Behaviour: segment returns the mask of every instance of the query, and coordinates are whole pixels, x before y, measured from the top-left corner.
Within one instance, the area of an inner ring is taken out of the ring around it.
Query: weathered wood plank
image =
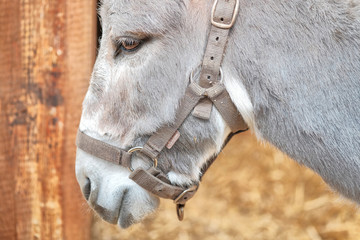
[[[86,90],[94,59],[96,38],[95,29],[95,4],[85,0],[19,0],[9,1],[1,0],[0,10],[0,69],[0,192],[2,199],[0,206],[0,239],[89,239],[89,230],[90,218],[81,210],[82,198],[74,176],[75,149],[74,145],[76,128],[79,120],[82,99]]]
[[[62,209],[60,205],[60,181],[61,165],[60,152],[62,148],[63,130],[60,123],[64,118],[63,94],[63,74],[65,70],[64,57],[59,53],[64,50],[64,36],[62,32],[64,28],[64,21],[65,1],[20,0],[20,11],[21,33],[20,37],[21,51],[21,75],[22,82],[21,87],[26,93],[17,100],[24,106],[24,120],[18,126],[18,131],[13,137],[19,144],[18,154],[16,159],[18,166],[16,170],[16,193],[15,197],[17,229],[17,239],[62,239]]]
[[[15,103],[11,103],[11,98],[22,95],[22,91],[19,89],[16,91],[12,91],[13,87],[19,85],[20,59],[20,48],[18,40],[20,33],[20,23],[16,21],[8,21],[12,18],[19,19],[19,3],[15,1],[7,2],[1,0],[0,23],[0,30],[1,34],[0,41],[0,125],[0,195],[2,199],[0,206],[0,239],[16,240],[16,234],[15,199],[15,182],[14,178],[16,161],[14,159],[14,150],[11,141],[12,129],[8,127],[12,124],[9,120],[10,114],[15,115],[21,113]]]
[[[74,167],[75,169],[75,139],[81,113],[81,104],[87,89],[95,58],[97,37],[96,34],[96,1],[72,0],[68,0],[66,5],[67,11],[66,19],[67,23],[67,27],[66,32],[67,36],[66,40],[67,50],[66,54],[67,70],[67,79],[68,83],[64,95],[66,110],[65,122],[66,120],[65,131],[66,140],[64,144],[62,184],[63,193],[64,219],[64,227],[65,239],[71,240],[73,239],[84,240],[90,238],[90,225],[91,215],[87,204],[81,194],[80,189],[76,181]],[[71,220],[75,218],[79,220],[75,222]],[[80,207],[79,201],[82,203]]]

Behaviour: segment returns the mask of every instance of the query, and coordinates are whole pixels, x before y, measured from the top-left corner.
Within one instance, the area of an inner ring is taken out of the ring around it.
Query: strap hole
[[[219,39],[219,37],[216,37],[216,41],[220,40]]]
[[[215,60],[214,59],[213,55],[212,57],[210,57],[211,60]]]
[[[187,200],[187,197],[184,197],[184,200]]]
[[[209,76],[208,74],[207,79],[210,80],[211,78],[210,74]]]
[[[224,19],[224,18],[220,18],[220,19],[223,23]]]

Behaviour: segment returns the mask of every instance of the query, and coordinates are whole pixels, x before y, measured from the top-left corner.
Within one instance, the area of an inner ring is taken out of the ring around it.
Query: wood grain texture
[[[81,102],[86,90],[94,59],[96,38],[95,4],[87,0],[19,0],[9,1],[1,0],[0,9],[0,83],[0,192],[2,199],[0,206],[0,239],[89,239],[90,217],[81,211],[83,202],[74,174],[75,146],[75,134],[81,111]]]
[[[67,69],[67,77],[69,84],[66,85],[65,98],[66,111],[65,118],[66,124],[64,129],[66,138],[64,143],[63,160],[64,158],[63,167],[62,182],[64,211],[63,211],[65,239],[69,240],[76,239],[81,240],[90,239],[91,214],[88,205],[81,194],[80,189],[76,181],[74,168],[75,162],[75,153],[76,149],[75,142],[77,130],[81,113],[81,104],[87,90],[95,58],[97,37],[96,30],[96,1],[82,0],[68,0],[66,3],[66,27],[67,25],[66,33],[67,37],[66,42],[67,47],[66,60],[68,64]],[[79,204],[73,204],[75,200]],[[71,221],[76,218],[76,222]]]
[[[16,235],[15,198],[15,183],[14,178],[16,163],[14,160],[15,155],[13,139],[11,137],[16,129],[8,127],[12,124],[11,120],[16,115],[21,113],[12,101],[13,98],[18,98],[22,93],[21,88],[16,91],[11,91],[14,87],[19,86],[19,82],[20,60],[20,46],[17,40],[20,34],[19,30],[20,26],[20,22],[9,21],[10,17],[19,18],[19,3],[12,1],[5,4],[4,0],[1,1],[0,22],[0,30],[1,34],[0,43],[0,127],[0,194],[2,198],[0,206],[0,239],[7,239],[11,240],[16,239]]]

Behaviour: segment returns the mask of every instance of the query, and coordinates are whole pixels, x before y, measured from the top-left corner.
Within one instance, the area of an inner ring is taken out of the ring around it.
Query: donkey
[[[318,173],[331,188],[346,197],[360,204],[360,0],[240,0],[240,8],[235,24],[230,32],[222,64],[223,83],[237,109],[259,140],[269,142],[298,162]],[[99,11],[103,30],[99,52],[84,102],[79,129],[88,135],[103,142],[124,149],[143,145],[156,130],[173,122],[181,99],[189,83],[189,77],[201,64],[209,32],[211,11],[214,1],[196,0],[136,0],[103,0]],[[122,166],[117,166],[78,149],[76,160],[76,176],[83,193],[90,206],[105,220],[125,228],[139,221],[156,210],[160,200],[128,178],[130,171]],[[158,168],[168,172],[166,176],[172,185],[189,186],[199,182],[202,168],[220,152],[231,130],[217,110],[213,108],[208,122],[190,115],[179,129],[180,137],[172,148],[161,153],[158,160]],[[141,154],[134,154],[131,159],[133,167],[148,167],[149,163]]]

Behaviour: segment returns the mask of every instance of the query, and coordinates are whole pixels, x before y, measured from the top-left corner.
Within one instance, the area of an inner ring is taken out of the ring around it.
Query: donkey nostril
[[[89,200],[90,195],[91,191],[91,182],[89,178],[86,178],[86,182],[83,188],[83,192],[82,190],[84,196],[86,200]]]

